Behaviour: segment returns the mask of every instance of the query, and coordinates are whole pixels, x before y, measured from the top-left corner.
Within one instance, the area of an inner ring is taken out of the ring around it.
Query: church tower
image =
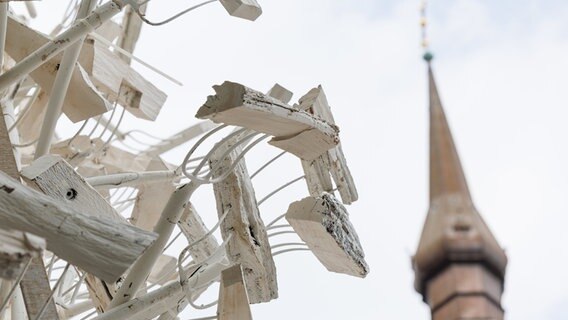
[[[415,274],[415,288],[423,297],[424,302],[430,307],[433,320],[483,319],[488,320],[504,319],[504,311],[501,305],[507,259],[505,253],[474,206],[451,133],[447,122],[437,89],[431,66],[432,55],[428,52],[424,57],[428,64],[430,119],[430,204],[416,253],[412,259],[412,263]]]

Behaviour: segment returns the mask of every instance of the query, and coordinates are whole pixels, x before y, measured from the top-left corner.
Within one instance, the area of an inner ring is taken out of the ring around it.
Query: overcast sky
[[[360,193],[360,200],[348,208],[363,245],[372,271],[365,280],[327,272],[309,252],[295,252],[276,257],[280,299],[253,307],[254,319],[429,319],[429,312],[412,286],[414,276],[410,264],[428,207],[428,128],[426,67],[421,59],[418,0],[383,1],[373,0],[259,0],[265,13],[254,23],[230,17],[219,3],[210,4],[163,27],[145,26],[135,55],[184,82],[184,87],[175,86],[141,67],[135,67],[157,83],[170,96],[156,123],[129,120],[125,127],[142,127],[164,137],[195,123],[194,114],[212,91],[211,86],[229,79],[264,92],[277,82],[294,92],[293,102],[317,84],[323,85],[341,132],[342,145]],[[503,304],[509,320],[568,319],[568,249],[567,153],[568,49],[568,1],[499,1],[455,0],[429,2],[430,37],[435,57],[433,64],[441,96],[476,206],[508,253],[509,261]],[[281,184],[302,174],[298,160],[287,157],[254,180],[258,199]],[[261,210],[266,222],[286,211],[288,204],[307,195],[305,186],[298,184],[262,205]],[[159,20],[197,2],[152,0],[147,14],[150,19]],[[217,215],[209,186],[192,199],[206,221],[212,226]],[[40,16],[37,25],[61,16],[63,9],[46,0],[37,3]],[[280,151],[264,146],[246,159],[250,172]],[[180,164],[188,146],[167,154],[169,162]],[[214,309],[203,312],[185,312],[182,319],[215,313]]]

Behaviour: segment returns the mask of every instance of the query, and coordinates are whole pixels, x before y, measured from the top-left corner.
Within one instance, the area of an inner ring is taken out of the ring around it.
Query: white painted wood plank
[[[333,189],[329,175],[331,174],[341,196],[342,202],[346,204],[350,204],[358,199],[358,193],[340,143],[337,146],[328,150],[328,151],[312,161],[302,161],[308,187],[312,196],[318,196],[322,191],[331,192]],[[335,124],[334,118],[325,93],[322,87],[320,86],[312,89],[300,99],[298,108],[309,112],[321,118],[331,124]]]
[[[137,117],[148,120],[155,120],[166,100],[167,95],[131,67],[127,63],[120,59],[118,55],[108,49],[106,46],[95,39],[88,38],[85,44],[79,61],[91,77],[92,81],[96,84],[97,88],[108,95],[111,101],[118,100],[129,112]]]
[[[13,230],[6,230],[0,229],[0,278],[11,280],[15,279],[20,275],[30,258],[41,258],[41,254],[46,247],[45,239],[36,236],[32,234]]]
[[[253,186],[246,167],[245,161],[241,160],[227,177],[223,181],[212,184],[216,199],[218,216],[222,217],[226,210],[229,211],[221,226],[221,233],[224,240],[233,234],[226,247],[227,254],[231,263],[238,263],[242,265],[245,275],[245,282],[251,303],[267,302],[278,297],[278,293],[275,264],[272,257],[264,223],[261,218],[256,199]],[[213,177],[217,177],[225,172],[236,159],[240,151],[239,147],[231,152],[227,158],[219,159],[229,145],[225,145],[219,148],[214,154],[210,163],[213,173]]]
[[[184,210],[180,219],[178,222],[178,226],[188,240],[186,241],[190,244],[200,239],[206,235],[209,230],[207,228],[193,205],[189,203]],[[195,261],[202,261],[213,254],[217,250],[219,246],[215,236],[209,235],[206,239],[191,247],[189,250],[192,257]]]
[[[144,183],[137,186],[138,190],[133,210],[131,216],[131,223],[141,228],[149,231],[153,230],[160,218],[160,215],[172,193],[174,192],[176,188],[173,182],[173,179],[158,182],[148,183]],[[146,169],[146,171],[165,171],[169,169],[162,159],[158,158],[153,158]]]
[[[325,193],[318,197],[307,197],[290,205],[286,215],[287,220],[301,239],[305,242],[317,258],[329,271],[346,274],[358,277],[365,277],[369,271],[357,233],[349,220],[348,214],[344,206],[330,194]]]
[[[267,95],[272,97],[286,104],[288,104],[292,98],[293,94],[292,92],[280,85],[280,84],[276,83],[267,93]]]
[[[64,102],[63,111],[71,121],[76,122],[90,118],[107,112],[111,106],[95,88],[84,69],[77,64],[72,77],[68,92]],[[6,51],[15,61],[20,61],[31,53],[36,49],[47,43],[49,40],[46,36],[26,26],[10,17],[8,21],[8,29],[6,41]],[[30,76],[49,94],[52,88],[59,63],[61,62],[62,54],[58,54],[31,73]]]
[[[244,282],[242,269],[241,265],[235,265],[222,271],[221,276],[221,282],[219,291],[218,308],[218,320],[252,320],[252,315],[249,304],[247,293]]]
[[[4,173],[0,171],[0,224],[12,228],[33,233],[46,239],[48,244],[48,249],[63,259],[97,276],[106,281],[115,282],[122,274],[141,254],[144,250],[154,242],[156,235],[127,224],[101,218],[88,216],[71,208],[68,204],[49,197],[22,185],[10,178]]]
[[[310,160],[315,158],[339,143],[338,128],[306,112],[301,111],[267,95],[233,82],[225,81],[222,85],[214,86],[217,95],[209,96],[205,104],[198,110],[196,117],[202,119],[209,119],[218,123],[224,123],[243,127],[274,136],[269,143],[292,153],[305,160]]]
[[[252,21],[254,21],[262,14],[262,10],[260,6],[256,0],[220,0],[221,3],[230,15]]]
[[[85,181],[83,177],[74,170],[67,162],[57,155],[46,155],[37,159],[29,166],[24,168],[21,172],[21,176],[34,185],[40,191],[54,199],[64,202],[72,209],[92,217],[100,217],[123,223],[124,219],[114,209],[98,192]]]
[[[50,287],[42,258],[32,258],[27,271],[24,275],[20,284],[21,290],[25,303],[26,308],[29,318],[34,319],[39,310],[45,301],[49,300],[42,319],[58,319],[54,300],[49,298],[50,294]],[[5,121],[0,121],[0,174],[7,178],[10,177],[18,180],[12,180],[14,183],[19,185],[19,175],[17,166],[12,149]],[[6,224],[0,223],[3,228],[11,228]],[[3,207],[0,203],[0,211]],[[3,193],[1,189],[0,193]]]

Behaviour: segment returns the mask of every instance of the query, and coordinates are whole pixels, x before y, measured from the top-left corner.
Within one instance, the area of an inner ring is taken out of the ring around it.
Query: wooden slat
[[[221,276],[221,282],[219,291],[218,308],[218,320],[252,320],[252,316],[243,277],[243,271],[241,265],[235,265],[222,271]]]
[[[276,271],[269,244],[264,223],[261,218],[251,181],[244,160],[241,160],[227,177],[223,181],[212,184],[216,199],[218,215],[221,218],[227,209],[229,212],[221,225],[221,232],[224,240],[233,234],[226,247],[228,257],[231,262],[241,264],[245,274],[245,282],[251,303],[267,302],[278,297]],[[213,155],[210,165],[213,172],[213,177],[217,177],[225,172],[235,160],[241,150],[239,146],[224,159],[218,159],[227,149],[228,145],[220,147]]]
[[[184,210],[180,219],[178,222],[178,226],[182,231],[190,244],[204,237],[208,231],[201,218],[193,205],[189,203]],[[189,250],[192,257],[195,261],[202,261],[213,254],[218,248],[218,244],[215,236],[209,235],[206,239],[201,241],[200,243],[193,246]]]
[[[34,258],[41,258],[43,251],[46,246],[45,240],[41,238],[28,233],[20,232],[22,231],[6,230],[0,229],[0,278],[11,280],[13,280],[20,275],[29,259]]]
[[[317,196],[324,192],[332,192],[333,188],[331,181],[330,174],[331,174],[341,196],[342,202],[346,204],[350,204],[358,199],[358,193],[354,181],[347,164],[342,148],[341,143],[310,162],[303,159],[302,164],[305,173],[309,191],[312,196]],[[331,124],[335,124],[333,116],[325,94],[322,87],[319,86],[312,89],[300,99],[298,108],[309,112]]]
[[[42,319],[59,319],[53,299],[48,298],[51,292],[43,260],[41,258],[33,258],[20,284],[29,319],[35,319],[43,303],[49,299],[48,303]],[[1,118],[0,123],[0,170],[2,175],[6,175],[18,180],[14,183],[19,183],[19,174],[12,150],[12,146],[8,134],[5,121]],[[9,227],[4,224],[0,224],[4,228]]]
[[[286,218],[297,234],[308,246],[321,263],[330,271],[360,277],[365,277],[369,270],[364,258],[364,254],[357,234],[349,219],[348,214],[344,206],[330,194],[325,193],[318,197],[308,197],[291,204],[286,214]]]
[[[306,112],[301,111],[263,93],[256,91],[234,82],[225,81],[222,85],[213,87],[217,95],[209,96],[205,104],[198,110],[196,117],[202,119],[209,119],[215,122],[239,126],[274,136],[269,143],[284,150],[288,151],[305,160],[311,160],[339,144],[338,128]]]
[[[106,281],[115,282],[124,272],[156,239],[156,235],[130,225],[98,217],[90,217],[83,213],[75,210],[65,203],[47,196],[20,184],[3,173],[0,173],[0,225],[33,233],[48,240],[48,249],[61,258],[97,276]]]
[[[86,71],[78,63],[74,70],[70,85],[63,106],[63,111],[71,121],[76,122],[90,118],[94,116],[102,114],[111,109],[111,106],[96,89],[89,79]],[[47,37],[42,34],[9,17],[6,39],[6,51],[14,60],[19,61],[24,58],[35,50],[49,41]],[[58,54],[31,73],[30,76],[49,94],[51,91],[58,68],[58,64],[61,62],[62,54]]]
[[[252,21],[256,20],[262,13],[262,9],[256,0],[220,0],[221,3],[230,15]]]

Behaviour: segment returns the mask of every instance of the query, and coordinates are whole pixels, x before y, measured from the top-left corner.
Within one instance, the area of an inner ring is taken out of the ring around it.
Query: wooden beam
[[[160,219],[160,215],[172,193],[174,192],[176,188],[173,182],[173,179],[156,182],[144,183],[137,186],[138,190],[133,210],[131,216],[131,223],[143,229],[151,231]],[[153,158],[145,170],[148,171],[165,171],[170,169],[161,158]]]
[[[20,284],[21,290],[25,303],[27,314],[30,319],[34,319],[39,312],[39,310],[45,301],[49,301],[42,319],[59,319],[53,299],[49,299],[51,291],[42,257],[32,259],[25,274]],[[12,145],[8,134],[5,121],[1,120],[0,123],[0,173],[11,177],[19,182],[19,173],[12,149]],[[6,224],[2,224],[2,228],[8,228]]]
[[[106,145],[99,153],[95,155],[97,163],[104,165],[108,174],[127,172],[138,172],[145,171],[151,161],[151,158],[144,155],[138,155],[116,147],[111,145]],[[93,139],[95,144],[98,139]]]
[[[69,89],[64,101],[63,111],[71,121],[76,122],[90,118],[107,112],[111,107],[110,103],[100,94],[90,80],[86,71],[81,66],[77,64],[73,72]],[[30,54],[36,49],[49,42],[47,37],[12,18],[9,18],[6,45],[6,51],[14,60],[19,61],[23,59]],[[58,54],[31,73],[30,75],[48,94],[51,93],[52,88],[58,68],[62,58],[62,54]]]
[[[350,204],[358,199],[358,193],[340,144],[335,147],[330,149],[319,157],[310,161],[303,160],[302,165],[305,173],[309,191],[312,196],[317,196],[323,192],[332,192],[333,188],[330,177],[330,172],[338,189],[344,204]],[[331,124],[335,124],[333,116],[322,86],[312,89],[300,99],[298,108],[309,112]]]
[[[190,244],[200,239],[206,235],[208,231],[200,216],[193,205],[189,203],[184,210],[180,219],[178,222],[178,226],[186,237],[189,244]],[[217,250],[219,246],[215,236],[209,235],[206,239],[191,247],[189,250],[192,257],[195,261],[202,261],[213,254]]]
[[[262,10],[260,6],[256,0],[220,0],[221,3],[230,15],[252,21],[254,21],[262,14]]]
[[[22,185],[0,171],[0,225],[33,233],[47,239],[48,249],[63,259],[108,282],[115,282],[124,272],[156,239],[156,235],[130,225],[98,217],[89,217],[85,213],[74,210],[66,203],[54,199]]]
[[[215,96],[209,96],[205,104],[198,110],[196,117],[202,119],[209,119],[215,122],[236,125],[274,136],[269,143],[284,150],[288,151],[305,160],[312,160],[339,143],[338,128],[306,112],[299,110],[269,96],[234,82],[225,81],[222,85],[213,87],[216,92]]]
[[[219,291],[218,308],[218,320],[252,320],[252,316],[249,304],[247,293],[244,282],[243,271],[241,265],[235,265],[222,271],[221,276],[221,282]]]
[[[46,155],[37,159],[30,165],[21,171],[21,176],[32,184],[39,190],[45,194],[55,199],[65,203],[72,209],[92,217],[99,217],[106,218],[121,223],[125,221],[105,199],[78,174],[67,162],[57,155]]]
[[[310,196],[291,204],[286,214],[286,218],[297,234],[308,246],[321,263],[330,271],[360,277],[365,277],[369,270],[364,258],[364,253],[357,234],[349,219],[346,209],[332,194],[324,193],[317,197]]]
[[[45,250],[46,244],[45,239],[36,236],[32,234],[13,230],[6,230],[0,229],[0,278],[10,280],[14,280],[20,275],[28,261],[33,258],[41,258],[44,248]]]
[[[155,121],[168,96],[136,71],[127,63],[120,59],[117,54],[109,50],[106,45],[95,39],[87,38],[82,52],[79,61],[82,67],[84,67],[97,89],[107,94],[109,99],[112,101],[118,100],[130,113],[139,118]]]
[[[233,234],[226,247],[227,254],[231,263],[241,264],[245,273],[245,281],[251,304],[269,301],[278,297],[276,271],[271,253],[265,226],[261,218],[256,199],[253,186],[246,167],[245,161],[241,160],[224,180],[213,185],[217,206],[218,216],[222,217],[227,210],[229,212],[221,225],[221,233],[224,240]],[[218,158],[229,148],[229,144],[222,146],[212,155],[210,164],[214,179],[224,173],[236,159],[241,150],[239,146],[224,159]]]
[[[124,16],[122,22],[122,32],[119,38],[118,43],[119,46],[128,52],[133,53],[137,42],[140,35],[143,22],[137,14],[132,7],[128,6],[125,10]],[[147,4],[144,4],[138,7],[141,14],[145,14],[147,8]],[[131,59],[125,55],[119,54],[120,58],[124,61],[129,64]]]
[[[286,104],[288,104],[290,101],[293,95],[293,93],[279,84],[277,82],[267,93],[267,95],[272,97]]]

